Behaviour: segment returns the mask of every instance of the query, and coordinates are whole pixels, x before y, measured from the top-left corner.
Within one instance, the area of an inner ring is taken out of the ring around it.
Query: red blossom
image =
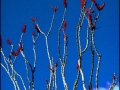
[[[35,32],[33,30],[32,35],[35,36]]]
[[[103,3],[100,7],[99,4],[97,4],[95,0],[91,0],[92,3],[93,1],[93,3],[96,7],[98,11],[99,9],[99,11],[103,9],[105,5],[105,3]]]
[[[31,17],[31,20],[34,22],[36,22],[36,18]]]
[[[39,34],[40,32],[40,31],[36,24],[35,23],[34,27]]]
[[[66,30],[67,23],[64,19],[63,24],[63,29],[61,30]]]
[[[10,45],[11,45],[11,41],[8,39],[6,39],[6,42]]]
[[[66,1],[68,0],[63,0],[64,4],[63,2],[64,7],[67,7],[67,2]]]
[[[19,52],[18,50],[15,54],[16,54],[17,57],[19,53]]]
[[[56,7],[54,7],[50,6],[51,10],[52,8],[55,13],[58,9],[57,5]]]
[[[81,6],[82,10],[86,4],[86,1],[84,0],[80,0]]]
[[[89,12],[89,8],[86,8],[85,13],[88,13]]]
[[[97,10],[99,10],[99,11],[103,9],[105,5],[105,3],[104,3],[100,6],[96,6]]]
[[[91,2],[95,3],[95,0],[91,0]]]
[[[91,13],[88,13],[88,18],[91,22],[92,19],[92,17]]]
[[[95,6],[99,6],[98,5],[95,0],[91,0],[91,1]]]
[[[14,56],[16,56],[18,55],[14,52],[12,52],[10,53]]]
[[[23,48],[21,43],[17,51],[19,54],[20,50],[24,49]]]
[[[25,33],[26,31],[26,25],[25,23],[22,29],[22,32]]]
[[[10,53],[14,56],[17,56],[23,48],[22,49],[22,44],[20,44],[20,45],[16,52],[12,52]]]
[[[90,12],[88,12],[88,17],[90,25],[90,28],[94,28],[92,21],[92,16]]]

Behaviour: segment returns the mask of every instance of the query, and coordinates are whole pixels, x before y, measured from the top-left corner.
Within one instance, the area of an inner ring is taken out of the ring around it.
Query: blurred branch
[[[110,84],[109,90],[113,90],[116,85],[116,84],[118,80],[118,79],[115,72],[114,73],[113,77],[112,75],[113,81],[111,85]]]

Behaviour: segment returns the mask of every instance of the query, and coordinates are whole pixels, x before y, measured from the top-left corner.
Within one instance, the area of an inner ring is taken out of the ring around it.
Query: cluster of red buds
[[[40,32],[40,31],[37,25],[35,24],[34,23],[34,27],[39,34]],[[36,18],[31,17],[31,20],[36,23]],[[35,36],[35,32],[33,30],[32,35]]]
[[[55,7],[50,6],[50,7],[55,13],[58,9],[57,5],[56,7]]]
[[[92,15],[89,11],[88,16],[89,21],[90,25],[90,28],[93,30],[95,27],[92,22]]]
[[[58,67],[58,60],[54,65],[52,69],[49,65],[48,67],[50,71],[51,70],[54,75],[55,70],[53,69]]]
[[[39,34],[40,32],[40,31],[36,24],[35,23],[34,27]]]
[[[33,30],[32,35],[35,36],[35,31],[34,32]]]
[[[84,8],[86,4],[86,1],[84,0],[80,0],[82,10]]]
[[[14,56],[18,56],[18,55],[23,48],[21,43],[16,52],[12,52],[10,53]]]
[[[31,17],[31,20],[34,22],[36,22],[36,18]]]
[[[62,30],[66,30],[67,24],[66,19],[65,21],[64,19],[63,24]],[[69,37],[64,33],[64,35],[63,35],[65,40]]]
[[[67,7],[67,0],[63,0],[63,3],[64,7]]]
[[[62,30],[66,30],[67,23],[65,19],[63,22],[63,26]]]
[[[91,25],[89,25],[91,29],[94,29],[95,27],[92,22],[92,13],[91,15],[90,11],[88,7],[85,11],[85,13],[89,14],[88,15],[89,24]]]
[[[22,29],[22,32],[25,33],[26,31],[26,25],[25,23]]]
[[[12,44],[10,40],[8,39],[6,39],[6,41],[10,46]]]
[[[99,9],[99,11],[103,9],[105,5],[105,3],[103,3],[100,7],[99,4],[97,4],[95,0],[91,0],[96,7],[98,11]]]

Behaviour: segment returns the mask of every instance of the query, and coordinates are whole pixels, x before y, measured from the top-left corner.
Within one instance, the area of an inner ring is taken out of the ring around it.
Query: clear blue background
[[[14,45],[14,50],[16,51],[17,50],[23,24],[26,23],[27,25],[27,30],[23,38],[24,50],[25,53],[27,58],[32,65],[33,65],[33,55],[32,44],[33,46],[32,40],[32,36],[31,34],[34,29],[33,25],[35,24],[30,20],[30,17],[37,17],[37,21],[41,29],[46,33],[48,32],[50,25],[53,13],[54,12],[50,9],[50,5],[59,7],[59,9],[56,14],[53,28],[48,40],[49,40],[49,44],[50,54],[54,59],[54,61],[58,61],[57,77],[57,81],[58,89],[63,90],[63,83],[62,83],[60,62],[58,58],[57,41],[58,29],[61,23],[64,9],[63,4],[63,0],[1,0],[1,26],[2,42],[3,46],[3,50],[6,56],[8,57],[10,52],[11,47],[6,43],[6,38],[9,38]],[[101,26],[101,28],[96,30],[95,33],[95,41],[98,51],[98,52],[102,54],[102,56],[99,73],[99,86],[102,87],[107,87],[106,83],[107,81],[112,82],[112,80],[111,75],[112,77],[114,70],[118,76],[119,74],[118,68],[119,66],[119,37],[118,20],[119,16],[118,9],[118,0],[97,0],[98,3],[101,4],[104,2],[106,3],[105,7],[101,12],[100,17],[97,22],[97,27]],[[70,90],[74,89],[73,88],[74,81],[76,80],[77,73],[76,66],[78,58],[78,54],[76,44],[76,27],[77,25],[80,12],[80,4],[79,0],[68,0],[68,6],[66,16],[67,24],[67,28],[66,33],[68,36],[68,59],[67,61],[65,70],[66,80],[68,84]],[[35,89],[38,90],[45,90],[46,86],[45,80],[48,79],[49,81],[49,70],[46,65],[49,65],[49,61],[47,55],[44,36],[41,34],[36,44],[37,60],[37,65],[35,75]],[[88,88],[91,66],[91,57],[90,48],[88,48],[88,49],[83,55],[83,61],[82,63],[85,80],[86,86]],[[17,60],[15,64],[15,68],[18,73],[21,74],[25,82],[25,84],[28,88],[28,82],[26,78],[26,74],[24,60],[21,55],[20,53],[17,58]],[[1,68],[1,90],[13,90],[13,85],[7,74],[3,68]],[[85,47],[86,35],[86,24],[84,24],[84,27],[82,27],[81,35],[82,49]],[[82,89],[81,77],[79,80],[78,90]],[[61,41],[61,53],[63,50],[63,44]],[[97,56],[95,59],[95,68],[97,65]],[[20,84],[21,90],[23,90],[23,88],[21,82],[18,84]],[[89,7],[91,3],[90,0],[87,0]],[[3,58],[3,57],[1,57],[1,61],[4,65]],[[93,87],[95,87],[95,82],[93,82]],[[94,78],[95,76],[95,70],[94,72]],[[95,78],[92,80],[95,81]],[[61,38],[63,38],[62,35]]]

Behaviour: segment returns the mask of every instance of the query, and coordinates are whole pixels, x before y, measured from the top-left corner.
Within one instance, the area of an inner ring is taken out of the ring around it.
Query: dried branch
[[[16,87],[14,79],[12,78],[8,70],[7,71],[7,67],[6,69],[5,67],[1,62],[1,65],[5,70],[10,78],[14,86],[14,89],[17,90]]]
[[[95,51],[91,50],[92,56],[92,64],[90,77],[89,83],[90,87],[90,90],[92,90],[92,80],[94,68],[94,52]]]
[[[52,29],[53,25],[56,12],[54,12],[52,19],[50,28],[48,32],[47,37],[48,37]]]
[[[112,75],[113,81],[111,85],[110,84],[109,90],[113,90],[116,85],[116,84],[118,80],[118,79],[115,72],[114,73],[113,77]]]
[[[62,21],[59,29],[58,30],[58,56],[61,63],[61,73],[64,87],[65,90],[68,90],[68,86],[66,81],[65,78],[65,67],[67,59],[67,55],[68,57],[67,52],[67,35],[66,35],[64,30],[66,29],[66,23],[65,19],[66,11],[67,8],[65,7]],[[60,31],[62,30],[62,26],[64,25],[63,29],[64,41],[64,46],[63,57],[61,57],[60,52]]]
[[[26,87],[23,80],[21,75],[16,72],[14,68],[14,64],[17,57],[17,55],[15,58],[13,62],[12,61],[10,57],[11,57],[11,55],[10,53],[8,60],[4,54],[2,49],[1,48],[1,52],[4,58],[4,62],[6,63],[7,67],[6,69],[5,67],[1,62],[1,65],[5,70],[9,76],[12,81],[14,85],[14,89],[16,90],[17,87],[18,89],[19,90],[20,90],[20,88],[16,79],[16,75],[19,77],[23,85],[24,89],[25,90],[26,90]],[[12,74],[10,76],[10,71],[9,70],[10,68],[8,66],[9,64],[12,70]],[[14,46],[11,44],[12,48],[11,51],[12,51]]]

